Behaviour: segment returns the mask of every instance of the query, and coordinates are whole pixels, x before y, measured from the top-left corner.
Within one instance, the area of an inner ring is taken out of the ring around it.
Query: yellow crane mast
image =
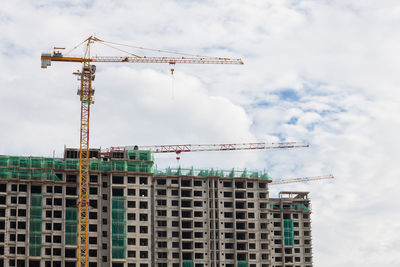
[[[171,74],[174,70],[172,66],[178,63],[191,64],[243,64],[242,59],[234,59],[214,57],[206,57],[146,48],[120,44],[109,42],[90,36],[81,43],[63,55],[60,51],[64,49],[55,47],[53,53],[43,53],[41,56],[41,67],[46,68],[51,65],[51,61],[62,62],[82,63],[82,70],[74,73],[80,81],[80,88],[79,92],[81,104],[80,131],[80,157],[79,180],[78,225],[78,267],[87,267],[88,263],[88,213],[89,205],[88,193],[89,171],[89,147],[90,105],[94,103],[92,97],[94,92],[92,85],[96,68],[92,63],[97,62],[114,62],[137,63],[168,63],[171,67]],[[130,56],[91,56],[91,45],[96,42],[130,54]],[[150,57],[140,56],[125,51],[115,46],[122,46],[160,52],[178,54],[190,57]],[[85,51],[83,57],[68,56],[69,53],[85,43]]]

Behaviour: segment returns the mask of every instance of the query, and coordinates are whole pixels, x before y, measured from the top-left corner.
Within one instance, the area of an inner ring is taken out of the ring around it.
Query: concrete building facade
[[[102,154],[99,149],[92,149],[91,153],[89,191],[90,196],[89,227],[89,266],[138,267],[181,267],[237,267],[307,267],[312,266],[310,214],[310,203],[307,193],[297,192],[282,192],[278,198],[268,198],[268,177],[257,174],[232,172],[227,175],[220,171],[192,172],[172,171],[158,172],[153,170],[153,156],[149,151],[127,150],[114,150]],[[78,149],[66,149],[62,159],[0,156],[0,266],[68,267],[77,266],[77,220],[78,190],[77,183],[79,168]]]
[[[269,222],[271,235],[271,266],[276,266],[295,267],[299,266],[312,267],[312,253],[311,230],[311,210],[310,201],[308,197],[308,192],[303,192],[281,191],[278,198],[270,198],[270,213],[271,217]]]

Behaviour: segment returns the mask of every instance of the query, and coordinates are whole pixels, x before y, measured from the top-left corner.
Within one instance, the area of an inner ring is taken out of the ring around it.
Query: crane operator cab
[[[53,57],[61,57],[63,56],[61,51],[59,50],[64,50],[65,48],[58,47],[54,47],[53,50]]]

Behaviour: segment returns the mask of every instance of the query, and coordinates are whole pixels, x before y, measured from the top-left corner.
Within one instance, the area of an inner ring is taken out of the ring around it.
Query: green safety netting
[[[56,175],[54,171],[55,170],[41,169],[22,169],[9,167],[1,168],[0,166],[0,179],[9,179],[30,180],[47,180],[60,181],[60,180]]]
[[[193,267],[194,265],[194,261],[192,260],[183,260],[182,263],[182,267]]]
[[[270,209],[280,210],[280,209],[279,205],[277,205],[270,203]]]
[[[204,169],[184,168],[178,167],[180,168],[171,168],[169,167],[163,170],[157,170],[154,172],[155,176],[193,176],[204,177],[202,178],[213,176],[229,178],[250,178],[262,180],[266,180],[271,181],[271,179],[268,174],[269,173],[257,171],[248,171],[247,169],[241,170],[237,170],[233,169],[229,170],[213,169],[214,168],[208,169]]]
[[[78,210],[77,208],[73,208],[67,207],[69,208],[66,208],[65,229],[65,244],[68,245],[76,245],[77,243],[78,220]]]
[[[64,169],[68,169],[75,170],[79,169],[79,159],[67,159],[64,161],[65,165]]]
[[[312,209],[304,204],[296,203],[290,206],[281,208],[279,205],[274,204],[270,203],[270,209],[279,210],[295,210],[308,211]]]
[[[112,259],[125,259],[126,257],[126,217],[126,197],[118,197],[114,196],[112,199]]]
[[[154,161],[154,156],[152,152],[150,151],[131,150],[130,150],[127,151],[128,157],[128,158],[132,160],[149,161]]]
[[[30,209],[29,243],[29,256],[41,256],[42,233],[42,194],[32,194],[31,198]]]
[[[237,264],[238,267],[247,267],[248,265],[248,261],[238,261]]]
[[[312,209],[304,204],[300,203],[296,203],[292,205],[291,208],[292,209],[306,211],[311,210],[309,209]]]
[[[8,161],[10,166],[19,166],[19,157],[9,157],[9,161]]]
[[[294,233],[293,224],[293,220],[289,219],[284,219],[284,245],[286,245],[290,246],[294,245]]]
[[[149,173],[153,173],[154,171],[152,162],[139,162],[135,161],[117,160],[108,161],[94,160],[90,160],[89,166],[90,170],[95,171],[107,172],[114,171],[125,171],[132,172]]]
[[[54,168],[54,166],[56,159],[50,158],[39,158],[27,157],[7,156],[0,156],[0,167],[10,167],[31,168]]]
[[[0,179],[40,180],[49,180],[60,181],[54,173],[55,170],[79,170],[79,159],[61,159],[29,157],[4,156],[0,156]],[[89,167],[90,171],[108,172],[123,171],[145,173],[153,173],[153,154],[149,151],[136,151],[130,152],[135,155],[135,161],[129,160],[118,160],[104,161],[100,159],[89,159]]]
[[[0,159],[0,165],[1,167],[6,166],[10,165],[9,164],[9,157],[7,156],[1,156]]]

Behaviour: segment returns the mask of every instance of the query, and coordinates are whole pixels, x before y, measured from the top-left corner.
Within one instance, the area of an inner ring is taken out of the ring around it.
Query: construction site
[[[63,48],[55,48],[53,53],[42,54],[42,69],[50,66],[52,61],[82,63],[82,70],[74,73],[80,82],[78,93],[81,103],[80,148],[64,148],[64,157],[56,158],[36,157],[0,156],[0,266],[33,267],[93,267],[97,266],[132,267],[313,267],[311,223],[311,205],[308,192],[282,191],[276,196],[269,196],[269,187],[275,185],[334,178],[330,175],[282,180],[272,180],[268,173],[261,171],[181,168],[155,169],[154,155],[158,153],[176,153],[178,161],[182,152],[218,151],[241,150],[289,149],[309,146],[300,142],[158,146],[138,146],[112,147],[105,150],[89,147],[89,125],[90,107],[94,91],[92,87],[96,70],[92,62],[165,63],[170,65],[172,74],[177,63],[202,64],[244,64],[240,59],[197,57],[151,57],[129,56],[120,57],[90,56],[90,46],[94,43],[108,43],[92,36],[82,42],[85,48],[84,56],[79,58],[62,53]]]

